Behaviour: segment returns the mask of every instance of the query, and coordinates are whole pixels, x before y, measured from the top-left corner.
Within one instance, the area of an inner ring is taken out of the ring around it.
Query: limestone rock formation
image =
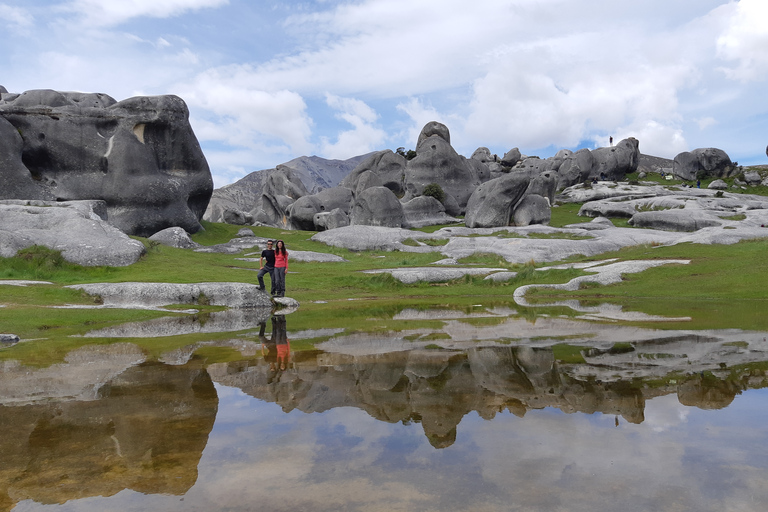
[[[351,225],[358,225],[390,227],[401,227],[404,219],[403,208],[400,202],[391,190],[385,187],[374,187],[364,190],[356,200],[350,215]]]
[[[591,153],[594,159],[594,164],[589,178],[596,177],[600,179],[605,179],[615,181],[623,180],[626,175],[637,170],[639,158],[639,141],[631,137],[622,140],[614,146],[594,149]]]
[[[351,190],[341,186],[323,190],[315,194],[304,196],[295,201],[288,209],[288,214],[289,224],[292,229],[305,230],[318,230],[314,220],[316,214],[330,211],[338,209],[349,215],[353,197]]]
[[[674,160],[673,174],[681,179],[689,181],[708,177],[722,178],[731,176],[737,172],[732,163],[729,157],[723,150],[715,148],[700,148],[689,152],[683,152],[677,155]]]
[[[410,228],[417,228],[431,225],[442,224],[447,224],[459,222],[459,220],[445,213],[445,206],[441,204],[438,200],[430,196],[419,196],[407,202],[402,205],[404,216],[404,220],[403,227]]]
[[[493,227],[509,225],[512,215],[514,206],[520,201],[528,188],[529,180],[525,173],[511,173],[482,184],[475,189],[467,204],[465,220],[466,226],[471,228],[480,227]]]
[[[44,246],[54,250],[59,250],[67,261],[87,266],[125,266],[136,262],[145,251],[143,244],[131,238],[104,220],[107,208],[103,201],[76,201],[66,202],[3,200],[0,204],[0,257],[14,257],[18,251],[36,245]]]
[[[211,196],[213,185],[210,170],[189,123],[187,105],[177,96],[134,97],[118,102],[107,95],[32,89],[21,94],[3,93],[0,100],[0,199],[51,199],[59,201],[84,200],[102,200],[106,203],[109,223],[131,235],[149,236],[166,227],[179,226],[192,233],[202,228],[199,223]]]
[[[255,220],[264,224],[288,228],[289,224],[287,212],[289,207],[300,198],[308,194],[308,192],[301,181],[296,177],[291,168],[284,166],[278,166],[275,172],[268,176],[262,192],[260,209],[255,216]]]
[[[371,186],[384,186],[388,188],[399,197],[405,193],[405,175],[406,161],[404,157],[389,150],[384,150],[373,154],[352,170],[341,182],[341,186],[349,188],[357,195],[363,190]]]
[[[426,124],[419,137],[419,143],[416,149],[417,156],[408,162],[406,168],[406,200],[421,195],[425,186],[434,183],[439,184],[447,196],[451,196],[463,210],[472,192],[482,181],[482,177],[478,175],[477,168],[469,164],[465,157],[458,155],[449,142],[450,138],[447,127],[435,122]],[[486,166],[486,179],[491,175]]]

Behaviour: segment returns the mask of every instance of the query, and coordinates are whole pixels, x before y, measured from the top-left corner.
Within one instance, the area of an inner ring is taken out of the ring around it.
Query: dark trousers
[[[268,273],[270,275],[271,285],[271,293],[274,294],[276,290],[275,289],[274,271],[274,267],[265,265],[264,267],[260,269],[257,275],[258,282],[261,289],[265,289],[265,285],[264,283],[263,276]]]

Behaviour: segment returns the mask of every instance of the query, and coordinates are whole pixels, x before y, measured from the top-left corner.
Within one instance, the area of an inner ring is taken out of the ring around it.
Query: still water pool
[[[763,511],[768,505],[768,333],[733,330],[690,332],[628,327],[561,318],[526,319],[495,310],[489,322],[458,311],[402,311],[394,316],[441,322],[435,326],[381,332],[291,331],[290,323],[301,311],[237,333],[223,347],[237,347],[242,356],[219,363],[195,355],[200,346],[176,350],[157,360],[145,357],[127,337],[72,350],[64,362],[40,369],[5,360],[0,373],[0,510],[29,511],[224,510],[319,511],[584,510]],[[295,350],[302,337],[319,340],[311,350]]]

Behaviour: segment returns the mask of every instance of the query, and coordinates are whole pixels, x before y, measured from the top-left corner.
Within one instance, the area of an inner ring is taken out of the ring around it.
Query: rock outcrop
[[[131,238],[105,221],[107,207],[103,201],[71,201],[67,202],[2,200],[0,204],[0,256],[7,257],[15,256],[18,251],[36,245],[44,246],[61,252],[64,259],[73,263],[88,266],[125,266],[135,263],[145,251],[144,244]]]
[[[0,199],[36,199],[61,201],[84,200],[102,200],[106,204],[108,221],[127,234],[149,236],[166,227],[179,226],[192,233],[200,229],[200,221],[213,191],[212,177],[207,163],[189,123],[187,105],[177,96],[134,97],[118,102],[107,95],[45,90],[32,90],[19,94],[1,93],[0,98]]]
[[[731,176],[738,172],[732,163],[729,157],[723,150],[715,148],[699,148],[689,152],[685,152],[678,154],[675,158],[672,172],[678,178],[689,181],[710,177],[721,178]]]

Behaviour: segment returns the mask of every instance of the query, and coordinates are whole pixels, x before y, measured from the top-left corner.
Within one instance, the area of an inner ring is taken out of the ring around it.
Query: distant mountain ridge
[[[302,156],[280,165],[291,168],[310,193],[315,193],[323,189],[335,187],[360,163],[373,153],[369,153],[344,160],[330,160],[315,156]],[[259,203],[264,185],[268,177],[278,169],[276,168],[254,171],[236,182],[214,190],[205,218],[209,217],[213,206],[245,212],[251,212]]]

